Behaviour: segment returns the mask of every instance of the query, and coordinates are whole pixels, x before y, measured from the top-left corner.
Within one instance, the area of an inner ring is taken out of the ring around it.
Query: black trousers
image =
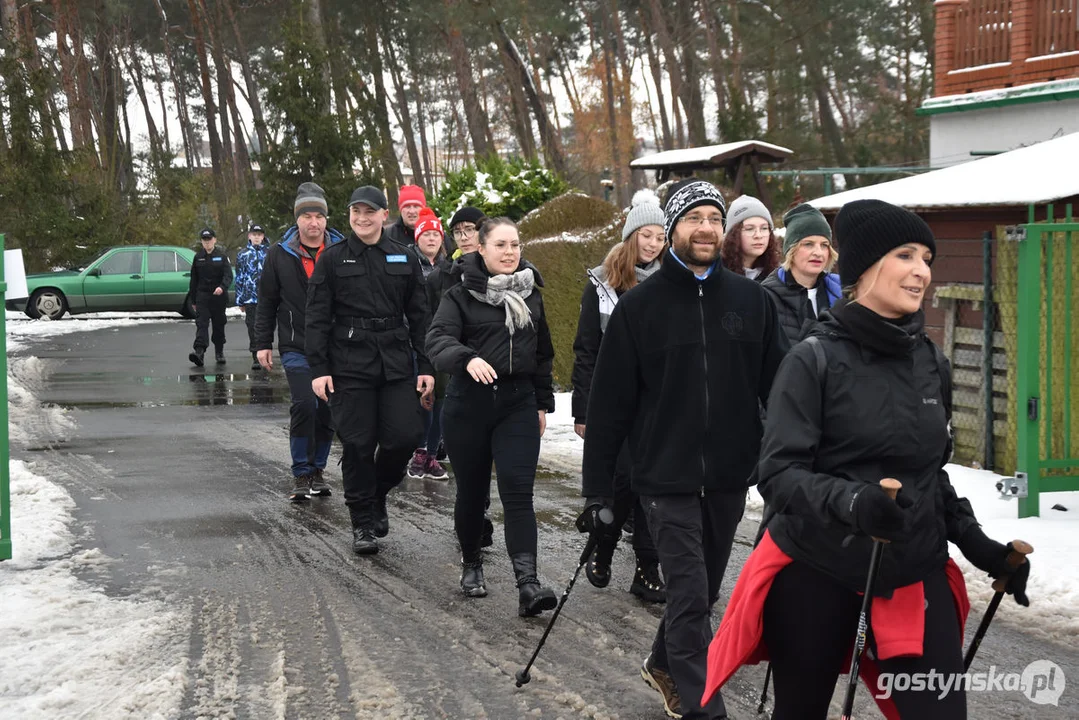
[[[449,384],[443,412],[443,438],[455,474],[457,492],[454,512],[455,528],[464,558],[474,557],[479,553],[484,521],[485,504],[489,495],[493,462],[497,473],[497,484],[504,511],[504,527],[506,547],[510,556],[523,553],[535,555],[537,551],[537,528],[533,502],[533,491],[540,446],[538,415],[534,389],[529,379],[500,379],[491,387],[455,377]]]
[[[764,639],[770,656],[774,682],[775,709],[772,715],[773,720],[813,720],[826,718],[843,663],[853,644],[861,603],[860,594],[843,587],[821,572],[797,561],[782,569],[775,579],[764,606]],[[933,573],[923,581],[926,599],[923,655],[877,661],[881,673],[927,673],[934,670],[951,678],[964,673],[958,617],[944,569]],[[892,697],[902,717],[920,720],[963,720],[967,717],[965,690],[952,688],[945,697],[939,697],[943,688],[936,689],[893,691]],[[875,647],[871,630],[867,642],[867,653]],[[874,697],[889,688],[871,688]]]
[[[613,482],[614,493],[612,511],[614,516],[613,533],[616,544],[621,535],[621,529],[631,514],[634,518],[632,545],[637,559],[655,562],[658,558],[655,547],[648,529],[647,519],[639,497],[631,488],[631,476],[632,462],[627,442],[618,455]]]
[[[641,499],[667,586],[664,614],[653,643],[652,656],[656,667],[668,670],[678,689],[685,720],[711,720],[725,716],[726,709],[721,694],[717,692],[706,708],[699,706],[706,679],[708,647],[713,636],[710,617],[729,558],[736,530],[744,512],[745,493],[713,493],[702,495],[642,495]]]
[[[249,340],[249,352],[254,355],[257,350],[255,344],[255,329],[257,310],[257,303],[245,305],[243,307]]]
[[[333,376],[334,392],[329,398],[333,421],[342,446],[342,471],[345,501],[349,508],[354,527],[373,527],[377,504],[402,481],[407,464],[414,450],[421,442],[423,430],[420,403],[412,380],[395,381],[376,385],[346,377]]]
[[[226,320],[225,314],[227,299],[227,292],[220,295],[214,295],[210,292],[199,292],[196,296],[196,335],[193,345],[195,352],[205,352],[208,347],[208,332],[211,321],[213,326],[212,341],[216,349],[223,349],[226,341],[224,331]]]

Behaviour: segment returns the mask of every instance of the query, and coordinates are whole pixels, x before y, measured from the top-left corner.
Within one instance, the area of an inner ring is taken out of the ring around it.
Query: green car
[[[196,252],[189,248],[168,246],[123,246],[106,249],[78,268],[27,276],[29,299],[7,301],[7,309],[23,311],[31,318],[47,317],[54,320],[60,318],[67,312],[74,314],[108,311],[175,311],[188,318],[194,317],[193,300],[188,294],[191,265]]]

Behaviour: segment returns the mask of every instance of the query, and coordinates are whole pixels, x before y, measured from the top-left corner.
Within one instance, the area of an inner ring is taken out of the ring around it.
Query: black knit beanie
[[[671,186],[664,207],[665,219],[664,224],[665,236],[668,242],[673,243],[673,231],[680,218],[693,209],[705,205],[710,205],[719,209],[722,216],[726,217],[726,206],[724,198],[716,187],[710,183],[696,178],[687,178]],[[723,228],[719,227],[715,230],[722,236]]]
[[[478,227],[485,218],[483,211],[474,207],[466,206],[457,210],[451,218],[449,225],[450,229],[459,224],[464,222],[468,222]]]
[[[844,288],[855,285],[864,272],[892,250],[906,243],[917,243],[927,246],[936,256],[936,245],[932,231],[923,219],[907,209],[879,200],[858,200],[844,204],[835,219],[835,237],[839,256],[838,267],[841,284]]]

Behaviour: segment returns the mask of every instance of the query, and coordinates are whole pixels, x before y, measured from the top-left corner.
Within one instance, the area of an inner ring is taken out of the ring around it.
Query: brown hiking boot
[[[648,685],[662,695],[665,713],[669,718],[682,719],[680,698],[674,681],[666,670],[656,667],[653,662],[651,653],[642,664],[641,676]]]

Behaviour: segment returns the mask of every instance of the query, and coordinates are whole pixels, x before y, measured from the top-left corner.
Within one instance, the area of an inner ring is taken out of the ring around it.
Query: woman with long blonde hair
[[[589,392],[601,340],[611,314],[620,297],[655,272],[659,267],[666,244],[663,226],[664,214],[654,193],[643,189],[635,194],[622,233],[623,240],[612,248],[601,265],[589,271],[581,301],[578,329],[574,344],[575,360],[572,375],[573,390],[572,407],[576,434],[584,438]],[[598,544],[586,567],[586,575],[594,586],[602,588],[609,584],[613,554],[623,526],[633,514],[633,545],[636,557],[636,571],[629,591],[647,602],[664,602],[665,585],[659,573],[658,556],[649,534],[644,514],[637,497],[630,491],[629,474],[630,461],[628,447],[623,447],[616,469],[614,507],[614,523]]]

